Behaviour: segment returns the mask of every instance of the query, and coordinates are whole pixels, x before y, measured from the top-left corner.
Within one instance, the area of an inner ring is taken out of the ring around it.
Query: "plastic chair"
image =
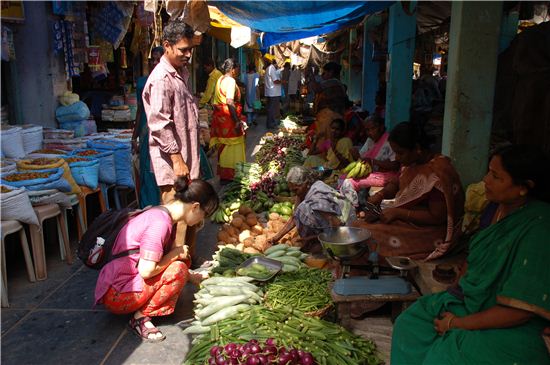
[[[20,242],[23,250],[29,281],[34,282],[36,281],[35,271],[31,257],[26,234],[22,224],[15,220],[1,221],[1,233],[2,237],[1,248],[1,270],[0,270],[2,290],[1,297],[1,307],[9,307],[7,288],[6,280],[7,278],[5,252],[5,239],[8,235],[19,232]]]
[[[32,225],[30,226],[31,242],[35,266],[36,278],[38,280],[44,280],[47,278],[47,274],[43,230],[43,222],[47,219],[56,217],[57,221],[57,228],[59,243],[62,248],[61,253],[61,258],[66,260],[68,264],[72,264],[73,260],[70,245],[67,226],[65,223],[64,216],[60,207],[56,204],[47,204],[33,207],[39,222],[39,227]]]
[[[71,204],[73,211],[76,211],[77,217],[76,221],[77,225],[77,235],[79,241],[83,234],[87,230],[87,226],[83,215],[82,206],[80,205],[80,201],[76,193],[69,196]],[[68,228],[67,209],[63,209],[64,218],[65,222]],[[61,259],[64,259],[63,254]]]
[[[99,187],[95,189],[91,189],[85,186],[80,186],[82,191],[79,197],[79,202],[83,216],[84,226],[86,227],[88,226],[87,213],[87,205],[86,201],[88,196],[91,195],[97,194],[101,210],[101,212],[105,212],[107,210],[106,205],[106,199],[101,188]]]

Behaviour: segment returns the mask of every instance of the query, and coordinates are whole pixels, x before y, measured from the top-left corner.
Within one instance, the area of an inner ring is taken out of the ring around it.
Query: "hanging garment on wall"
[[[73,31],[74,25],[72,22],[65,20],[59,20],[54,22],[53,27],[54,40],[53,45],[54,52],[58,54],[63,50],[64,56],[66,77],[69,79],[74,76],[80,76],[80,62],[75,61],[74,52],[74,48]]]

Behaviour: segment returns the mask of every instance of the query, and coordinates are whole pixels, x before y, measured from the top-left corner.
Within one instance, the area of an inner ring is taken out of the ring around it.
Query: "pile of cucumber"
[[[283,263],[282,272],[292,272],[297,270],[304,265],[303,261],[308,255],[301,252],[299,247],[294,247],[284,244],[278,244],[271,247],[264,251],[265,257],[279,261]]]

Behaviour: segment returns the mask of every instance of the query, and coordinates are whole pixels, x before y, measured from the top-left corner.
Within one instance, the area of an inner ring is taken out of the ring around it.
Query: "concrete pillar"
[[[448,70],[442,146],[442,152],[451,158],[465,186],[471,183],[480,181],[486,172],[492,120],[492,113],[500,32],[500,24],[502,16],[502,1],[493,2],[453,2],[451,19]]]
[[[416,13],[409,15],[404,12],[401,2],[398,2],[390,7],[389,18],[388,44],[389,60],[389,79],[387,83],[386,98],[386,126],[390,129],[394,127],[398,123],[409,120],[410,116],[412,86],[413,60],[415,47],[416,25]],[[416,7],[416,2],[411,2],[412,7]]]
[[[519,11],[511,11],[503,14],[502,17],[500,37],[499,44],[499,54],[506,49],[517,34],[518,25],[519,21]]]
[[[376,105],[375,101],[376,93],[378,92],[379,80],[378,81],[380,67],[379,62],[372,61],[373,51],[373,44],[369,36],[369,33],[371,29],[381,24],[382,20],[381,16],[377,15],[373,15],[366,20],[363,27],[363,64],[362,87],[362,98],[361,100],[362,110],[366,110],[373,114]]]

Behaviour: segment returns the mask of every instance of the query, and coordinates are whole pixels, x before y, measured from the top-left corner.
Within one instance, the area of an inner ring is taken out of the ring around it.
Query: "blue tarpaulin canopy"
[[[208,3],[215,6],[230,18],[258,32],[264,32],[261,42],[261,49],[277,44],[329,33],[361,22],[365,15],[380,11],[392,5],[395,1],[209,1]]]

